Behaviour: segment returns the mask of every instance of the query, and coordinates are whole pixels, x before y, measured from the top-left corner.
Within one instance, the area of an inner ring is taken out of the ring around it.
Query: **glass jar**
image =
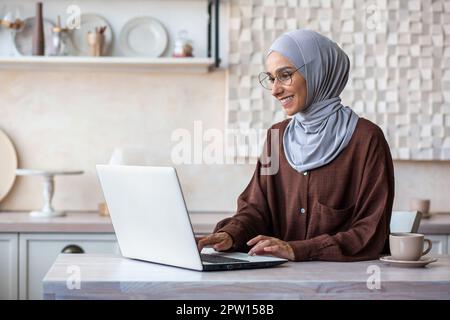
[[[73,46],[69,32],[71,32],[65,28],[55,27],[52,31],[52,46],[50,51],[50,55],[57,56],[68,56],[74,53]]]
[[[178,35],[175,41],[173,53],[173,57],[193,57],[193,50],[192,41],[188,38],[188,34],[186,30],[182,30],[178,32]]]

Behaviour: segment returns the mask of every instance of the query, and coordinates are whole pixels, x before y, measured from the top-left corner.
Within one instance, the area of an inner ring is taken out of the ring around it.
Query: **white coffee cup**
[[[431,241],[429,239],[425,239],[423,234],[413,233],[392,233],[389,237],[391,255],[393,259],[407,261],[415,261],[419,260],[423,256],[430,252],[432,245]],[[427,250],[424,250],[424,241],[428,244]]]

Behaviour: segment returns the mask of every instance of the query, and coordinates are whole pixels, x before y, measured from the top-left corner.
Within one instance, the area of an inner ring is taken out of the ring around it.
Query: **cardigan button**
[[[303,208],[300,209],[301,214],[303,214],[307,211]]]
[[[307,176],[308,172],[306,171],[302,173],[304,174],[302,175]]]

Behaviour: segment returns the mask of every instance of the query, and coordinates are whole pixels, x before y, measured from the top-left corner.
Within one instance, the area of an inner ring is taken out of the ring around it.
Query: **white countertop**
[[[290,262],[273,268],[227,271],[201,272],[127,259],[117,255],[95,255],[91,254],[75,255],[60,254],[43,280],[44,290],[44,298],[49,299],[450,299],[450,255],[436,256],[439,260],[423,268],[398,268],[387,265],[378,260],[357,262]],[[68,277],[75,279],[68,270],[74,270],[76,265],[80,276],[79,289],[67,288]],[[368,288],[367,283],[376,269],[380,277],[379,288]]]
[[[97,212],[70,212],[65,216],[61,217],[41,218],[31,218],[28,212],[6,212],[0,212],[0,232],[42,232],[91,233],[105,233],[114,232],[109,216],[102,216]],[[233,212],[198,212],[192,211],[190,215],[194,230],[197,234],[207,234],[212,232],[217,222],[234,214]],[[450,213],[435,213],[428,219],[422,219],[418,232],[426,234],[450,234]]]
[[[66,216],[61,217],[41,218],[31,217],[28,212],[0,212],[0,232],[25,232],[36,233],[34,232],[51,233],[61,232],[66,233],[109,233],[114,232],[109,216],[102,216],[97,212],[68,212]],[[232,215],[234,213],[226,212],[207,213],[201,212],[191,212],[190,217],[195,233],[200,234],[206,234],[212,231],[217,222]]]

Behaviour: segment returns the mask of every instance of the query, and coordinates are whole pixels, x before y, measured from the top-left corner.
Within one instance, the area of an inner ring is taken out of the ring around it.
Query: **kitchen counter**
[[[100,216],[97,212],[69,212],[65,217],[39,218],[34,218],[29,216],[28,212],[0,212],[0,232],[60,232],[75,233],[79,232],[106,233],[113,232],[113,228],[109,217]],[[197,234],[206,234],[211,232],[218,221],[233,215],[233,212],[219,212],[209,213],[192,211],[190,215],[194,230]],[[419,233],[430,234],[450,234],[450,213],[433,213],[429,219],[422,219],[419,229]]]
[[[41,218],[31,217],[28,212],[0,212],[0,233],[14,232],[45,233],[110,233],[114,232],[112,224],[109,216],[102,216],[97,212],[68,212],[66,216],[61,217]],[[234,213],[226,212],[205,213],[196,211],[189,213],[194,230],[198,234],[206,234],[212,231],[216,223],[222,219],[232,215]]]
[[[450,234],[450,213],[446,212],[444,213],[432,213],[429,219],[422,219],[418,231],[420,233],[433,235],[431,234]]]
[[[77,255],[60,254],[46,275],[43,281],[44,299],[222,299],[390,299],[450,299],[450,255],[435,256],[440,260],[423,268],[398,268],[387,265],[378,260],[346,263],[330,262],[289,262],[280,266],[264,269],[206,272],[193,271],[123,258],[117,255],[95,255],[91,254]],[[369,289],[367,283],[373,283],[370,278],[374,277],[373,270],[379,271],[380,281],[379,289]],[[79,275],[80,283],[75,281]]]
[[[81,213],[77,212],[69,212],[66,216],[45,218],[31,217],[28,212],[0,212],[0,232],[15,232],[46,233],[60,232],[67,233],[76,233],[80,232],[85,233],[110,233],[114,232],[109,216],[102,216],[97,213],[89,213],[85,212]]]

